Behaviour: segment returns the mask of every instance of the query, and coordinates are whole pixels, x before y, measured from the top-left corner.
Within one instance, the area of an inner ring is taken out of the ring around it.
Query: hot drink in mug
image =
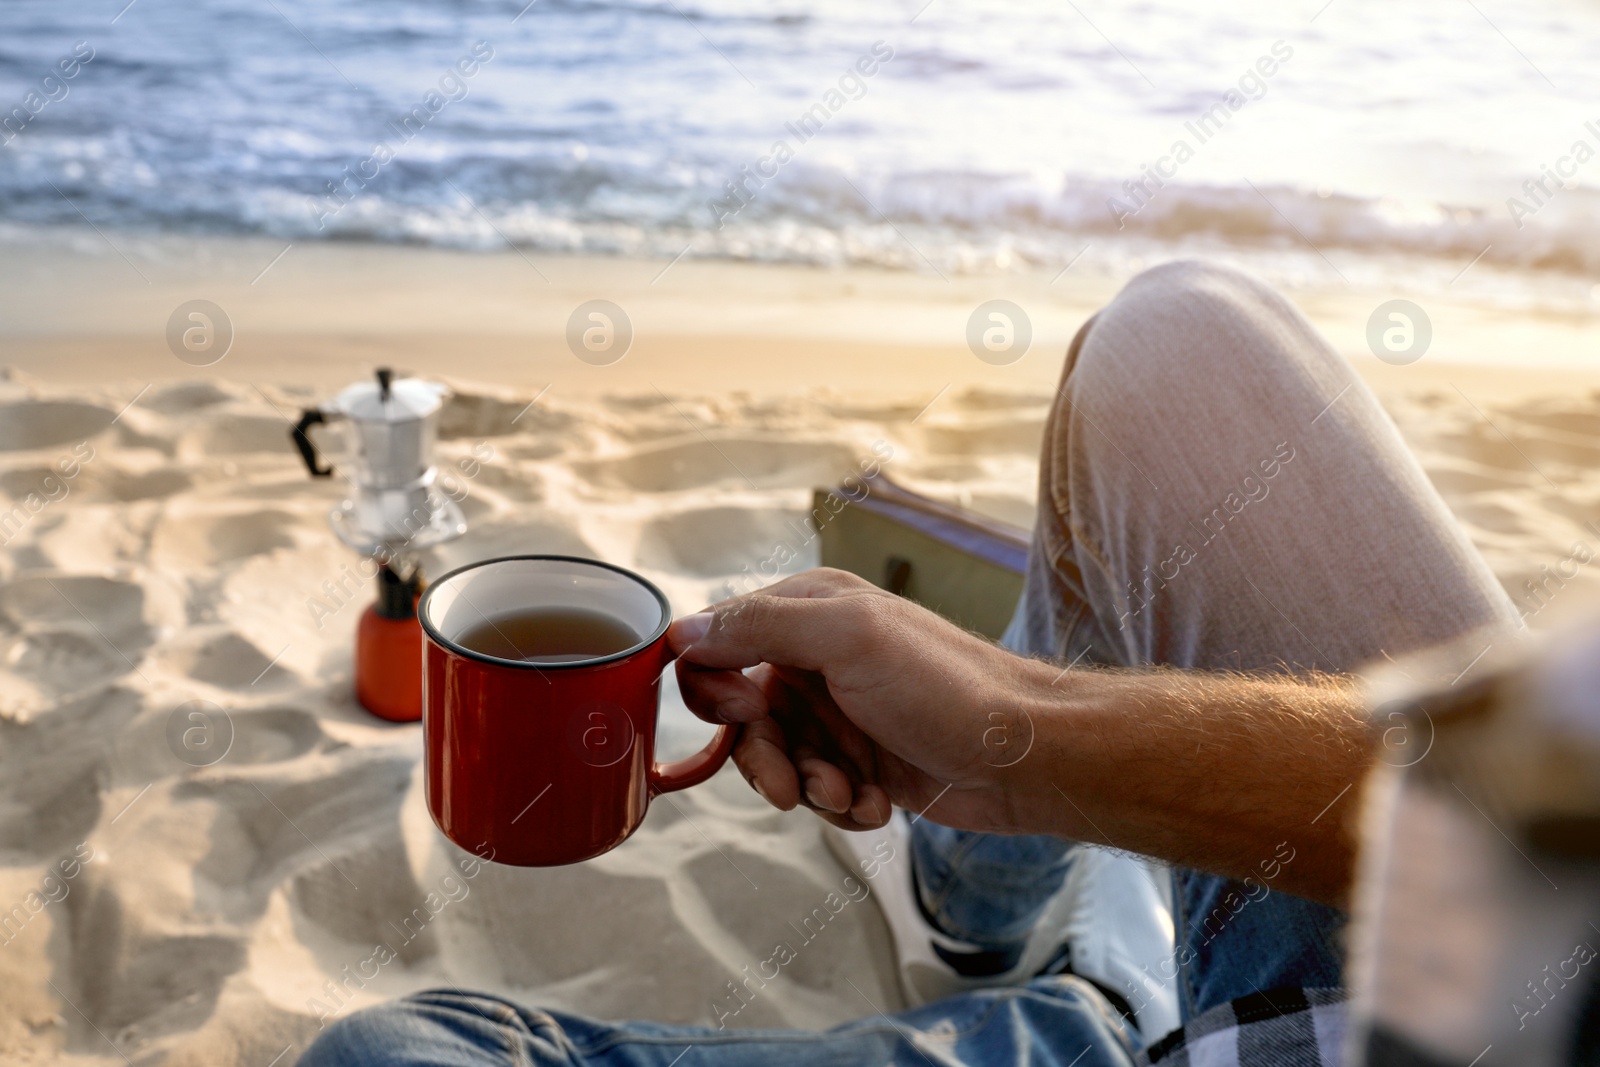
[[[442,832],[459,846],[485,858],[525,867],[575,863],[608,852],[639,828],[652,796],[696,785],[713,775],[730,756],[735,729],[722,725],[704,751],[668,765],[653,760],[660,676],[673,657],[664,637],[672,616],[666,597],[646,579],[609,564],[563,556],[522,556],[483,561],[449,573],[430,586],[417,607],[426,640],[423,686],[426,788],[429,811]]]

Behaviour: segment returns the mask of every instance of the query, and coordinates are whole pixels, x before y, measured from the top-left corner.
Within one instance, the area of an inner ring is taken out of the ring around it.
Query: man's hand
[[[774,806],[788,810],[804,802],[838,827],[870,830],[886,823],[893,804],[920,813],[936,803],[935,819],[948,826],[985,830],[1011,829],[1008,796],[995,780],[993,742],[997,725],[1013,715],[1014,680],[1026,661],[960,629],[931,612],[842,571],[819,568],[673,623],[667,638],[676,652],[680,687],[690,708],[709,721],[747,724],[733,757],[749,783]]]
[[[1235,878],[1272,877],[1274,887],[1337,905],[1349,890],[1355,850],[1353,818],[1376,744],[1359,695],[1347,678],[1246,675],[1163,669],[1061,671],[1058,665],[1012,654],[912,603],[839,571],[814,570],[675,622],[668,631],[685,700],[704,719],[745,725],[733,757],[748,781],[780,810],[805,803],[838,827],[869,830],[887,822],[893,804],[957,829],[1046,834],[1107,844]]]

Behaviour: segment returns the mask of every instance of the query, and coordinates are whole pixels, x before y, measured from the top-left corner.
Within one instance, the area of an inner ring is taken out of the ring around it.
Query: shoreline
[[[1125,279],[1094,273],[939,276],[875,270],[702,260],[663,261],[338,243],[304,244],[254,238],[98,236],[88,231],[40,231],[0,241],[0,364],[44,382],[158,381],[215,377],[331,390],[387,362],[413,372],[575,394],[831,392],[912,397],[965,386],[1031,392],[1053,389],[1063,353],[1080,324],[1115,294]],[[1381,363],[1366,348],[1365,325],[1374,308],[1395,294],[1335,284],[1286,290],[1286,294],[1366,379],[1383,392],[1460,388],[1501,397],[1600,388],[1600,363],[1589,341],[1600,315],[1566,308],[1496,308],[1472,301],[1422,301],[1433,322],[1433,345],[1421,361],[1404,367]],[[1025,357],[1006,367],[983,363],[965,346],[967,320],[979,303],[999,297],[1022,305],[1032,321],[1033,341]],[[209,299],[224,309],[236,330],[232,346],[221,361],[201,368],[179,360],[166,345],[166,321],[178,304]],[[565,341],[566,322],[580,303],[597,298],[615,301],[631,319],[635,337],[625,357],[608,367],[577,360]]]
[[[462,342],[454,336],[333,336],[280,334],[252,344],[247,372],[242,361],[211,368],[187,368],[143,334],[3,339],[0,373],[45,386],[130,384],[134,391],[145,384],[187,380],[240,381],[326,396],[382,366],[532,397],[545,390],[578,398],[650,396],[780,396],[824,394],[847,399],[915,402],[970,389],[993,393],[1044,396],[1054,389],[1065,342],[1047,355],[1029,353],[1032,366],[1010,375],[995,375],[963,349],[751,336],[668,335],[634,348],[629,371],[610,375],[577,363],[561,346],[561,339],[487,335],[472,338],[473,358],[465,362],[448,353]],[[1600,391],[1600,368],[1516,367],[1440,362],[1398,368],[1370,359],[1351,362],[1366,383],[1384,396],[1463,392],[1480,405],[1518,402],[1536,397]],[[768,365],[758,378],[727,371],[746,363],[754,352]],[[870,362],[871,374],[855,373]]]

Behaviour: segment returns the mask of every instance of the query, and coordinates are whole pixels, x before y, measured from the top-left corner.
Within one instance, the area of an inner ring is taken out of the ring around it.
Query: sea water
[[[1124,271],[1185,250],[1242,257],[1284,280],[1334,285],[1389,275],[1459,293],[1505,272],[1585,295],[1600,270],[1600,157],[1600,115],[1600,11],[1577,0],[1435,4],[1389,0],[1256,0],[1201,6],[1182,0],[803,2],[796,0],[391,0],[79,0],[6,0],[0,17],[0,220],[7,224],[348,239],[666,257],[689,255],[822,264],[862,264],[939,274],[1070,269]],[[92,50],[69,80],[57,63]]]

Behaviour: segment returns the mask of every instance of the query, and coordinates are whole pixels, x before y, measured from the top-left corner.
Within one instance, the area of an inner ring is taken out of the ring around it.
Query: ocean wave
[[[1280,9],[1268,0],[1242,0],[1222,14],[1170,0],[1142,4],[1138,48],[1119,50],[1071,9],[1037,0],[998,0],[981,14],[940,5],[910,24],[915,11],[829,0],[774,6],[750,0],[451,0],[394,0],[379,14],[356,0],[217,0],[199,9],[136,4],[114,25],[46,0],[10,0],[0,11],[0,116],[78,36],[93,36],[98,55],[70,92],[0,150],[0,218],[15,224],[379,241],[647,255],[697,255],[957,273],[1064,268],[1091,243],[1134,259],[1160,248],[1214,247],[1298,258],[1341,272],[1347,255],[1434,258],[1447,278],[1469,261],[1519,270],[1600,273],[1600,202],[1586,174],[1519,222],[1505,203],[1583,130],[1579,110],[1554,106],[1543,81],[1485,67],[1481,40],[1440,38],[1434,25],[1377,0],[1357,0],[1295,41],[1339,60],[1293,65],[1176,180],[1130,192],[1135,153],[1168,143],[1279,34]],[[493,42],[494,61],[369,182],[348,176],[477,40]],[[1596,29],[1511,25],[1577,101],[1600,80],[1577,62]],[[881,40],[894,54],[802,145],[790,126]],[[1415,31],[1434,46],[1400,81],[1390,79],[1405,33]],[[779,139],[799,151],[770,180],[748,175]],[[1392,12],[1394,41],[1372,39],[1363,19]],[[316,207],[333,185],[348,202],[331,214]],[[1482,121],[1460,124],[1463,101],[1478,101]],[[1116,39],[1131,28],[1111,15],[1100,28]],[[737,212],[725,210],[731,181],[743,188]],[[250,50],[217,50],[216,42],[245,39]],[[1200,40],[1215,64],[1192,58]]]
[[[420,158],[399,158],[332,218],[318,222],[318,193],[346,162],[328,142],[304,131],[254,131],[242,139],[247,156],[224,149],[214,160],[199,155],[177,176],[130,162],[127,146],[84,142],[43,155],[24,155],[0,177],[0,209],[10,221],[41,225],[79,224],[79,208],[97,225],[125,228],[424,243],[483,250],[511,243],[528,250],[674,255],[687,245],[700,255],[830,264],[866,263],[902,269],[952,271],[1060,268],[1090,240],[1176,244],[1211,241],[1238,248],[1404,254],[1573,273],[1600,271],[1600,195],[1583,188],[1567,190],[1519,228],[1504,209],[1368,198],[1282,186],[1166,185],[1129,217],[1119,218],[1114,205],[1131,203],[1125,189],[1102,177],[1068,175],[1055,189],[1018,176],[938,171],[866,175],[797,162],[752,195],[737,217],[720,224],[710,202],[721,196],[722,171],[685,162],[666,169],[649,160],[602,160],[554,143],[532,158],[526,145],[482,143],[488,130],[461,139],[477,145],[458,154],[443,146]]]

